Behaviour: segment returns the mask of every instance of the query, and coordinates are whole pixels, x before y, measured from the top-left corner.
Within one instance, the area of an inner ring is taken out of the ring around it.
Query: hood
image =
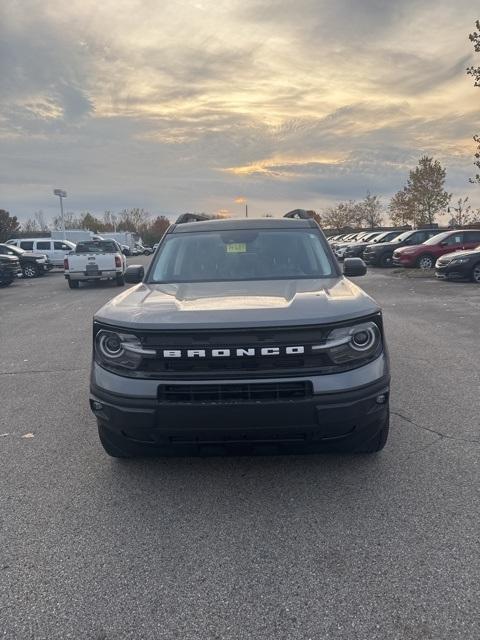
[[[413,253],[423,246],[421,245],[410,245],[404,246],[400,245],[395,251],[396,252],[403,253],[408,251],[409,253]],[[428,250],[428,246],[426,250],[427,252]],[[415,251],[410,251],[413,249]]]
[[[25,251],[24,254],[22,254],[23,257],[40,258],[47,258],[47,255],[43,253],[31,251]]]
[[[480,248],[476,248],[476,249],[465,250],[461,251],[455,251],[451,253],[445,254],[439,259],[445,262],[445,261],[449,260],[449,261],[457,257],[462,256],[466,256],[468,257],[475,254],[480,254]]]
[[[124,292],[110,301],[97,312],[95,319],[101,322],[122,327],[150,329],[226,328],[256,326],[291,326],[331,323],[365,316],[378,312],[379,308],[376,302],[351,281],[342,277],[329,279],[201,283],[164,284],[139,284]]]
[[[393,248],[393,249],[402,247],[404,245],[401,243],[389,242],[375,243],[371,242],[373,243],[367,243],[366,245],[369,249],[378,248],[378,249]]]

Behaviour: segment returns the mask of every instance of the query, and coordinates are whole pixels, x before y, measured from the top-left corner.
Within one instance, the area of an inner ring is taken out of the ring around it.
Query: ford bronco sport
[[[320,227],[311,219],[271,219],[215,220],[172,225],[165,234],[145,274],[142,266],[128,266],[125,281],[138,283],[103,306],[94,317],[90,405],[97,419],[100,439],[107,453],[115,457],[154,454],[211,453],[231,451],[342,451],[375,452],[385,447],[389,426],[389,366],[380,307],[347,277],[362,275],[367,271],[361,258],[345,259],[343,274]]]

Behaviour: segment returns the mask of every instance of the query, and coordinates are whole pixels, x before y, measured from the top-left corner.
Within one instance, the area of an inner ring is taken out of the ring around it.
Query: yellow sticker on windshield
[[[231,243],[226,245],[226,249],[227,253],[244,253],[248,250],[247,249],[246,243]]]

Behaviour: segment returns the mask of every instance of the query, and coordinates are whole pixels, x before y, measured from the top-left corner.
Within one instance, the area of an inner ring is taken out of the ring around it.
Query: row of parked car
[[[431,229],[417,229],[406,231],[398,230],[356,233],[330,237],[329,241],[339,261],[349,257],[361,257],[368,265],[383,267],[397,266],[404,267],[414,267],[422,269],[436,269],[436,276],[442,279],[462,280],[467,279],[480,283],[480,229],[447,230]]]
[[[76,244],[67,240],[62,241],[49,238],[24,238],[9,240],[5,243],[0,243],[0,287],[9,286],[17,277],[34,278],[44,275],[54,268],[64,269],[64,259],[67,254],[75,250]],[[153,248],[137,244],[133,248],[123,245],[119,245],[124,256],[148,255],[153,252]]]

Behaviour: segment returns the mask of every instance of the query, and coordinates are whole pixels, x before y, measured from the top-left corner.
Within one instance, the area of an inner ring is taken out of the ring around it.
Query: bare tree
[[[64,214],[65,229],[81,229],[82,220],[74,215],[71,211]],[[60,216],[53,218],[53,230],[62,230],[62,220]]]
[[[27,233],[34,233],[38,231],[39,231],[39,226],[36,220],[31,218],[26,221],[26,222],[22,223],[22,230]]]
[[[127,231],[139,233],[147,226],[148,219],[150,215],[148,212],[143,209],[137,208],[128,209],[130,210],[125,209],[118,215],[119,221],[117,228],[120,231]]]
[[[44,214],[45,213],[41,210],[34,212],[34,217],[40,231],[45,232],[49,230],[49,226],[45,218]]]
[[[103,218],[103,222],[105,226],[105,230],[108,231],[116,232],[118,223],[118,217],[119,216],[108,210],[104,212]]]
[[[329,208],[321,216],[323,226],[327,228],[341,229],[353,226],[357,226],[358,214],[357,203],[352,200],[346,202],[342,202],[334,206]]]
[[[364,223],[371,229],[382,225],[383,221],[383,207],[381,202],[379,196],[370,194],[368,191],[366,197],[362,201],[357,204],[358,216],[360,223],[359,227]]]
[[[460,227],[471,223],[471,217],[472,219],[471,210],[472,208],[470,204],[468,204],[469,198],[467,195],[467,197],[458,199],[456,205],[452,207],[455,214],[449,222],[451,226]]]
[[[469,34],[469,39],[473,44],[475,52],[480,53],[480,20],[476,20],[476,28],[479,30]],[[467,69],[467,74],[472,76],[474,79],[474,87],[480,87],[480,66],[476,67],[472,66]],[[477,150],[474,156],[474,166],[480,171],[480,135],[473,135],[473,139],[477,144]],[[470,182],[480,183],[480,173],[478,173],[472,178],[470,178]]]

